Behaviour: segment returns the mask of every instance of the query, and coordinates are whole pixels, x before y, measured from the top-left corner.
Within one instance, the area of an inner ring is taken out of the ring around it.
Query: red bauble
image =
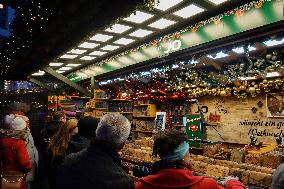
[[[198,128],[196,125],[193,124],[189,126],[190,130],[195,132],[196,130],[197,132]]]

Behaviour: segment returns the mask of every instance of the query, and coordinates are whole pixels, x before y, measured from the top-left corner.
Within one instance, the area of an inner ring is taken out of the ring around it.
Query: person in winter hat
[[[30,131],[30,126],[29,128],[30,123],[28,117],[20,115],[16,115],[19,117],[23,119],[27,124],[26,130],[27,134],[26,141],[25,139],[27,149],[30,159],[30,160],[32,164],[32,169],[27,175],[26,179],[27,185],[27,189],[31,188],[32,184],[35,180],[36,175],[38,166],[39,156],[37,148],[35,146],[33,137]]]
[[[0,143],[2,167],[2,171],[19,171],[24,173],[28,173],[32,168],[32,164],[30,161],[29,155],[27,150],[25,141],[28,136],[26,131],[27,125],[26,121],[20,116],[13,114],[5,116],[4,122],[7,129],[0,129]],[[26,182],[24,178],[21,184],[21,189],[26,189]]]
[[[152,169],[152,175],[147,176],[142,178],[136,183],[135,188],[138,189],[168,189],[172,188],[179,189],[224,189],[224,187],[220,186],[215,180],[207,177],[201,176],[194,176],[189,166],[183,161],[184,157],[188,154],[189,150],[189,145],[186,141],[187,137],[184,132],[178,131],[167,131],[163,133],[158,134],[154,142],[153,153],[159,156],[161,160],[154,163]],[[234,178],[226,180],[225,184],[227,189],[244,189],[247,187]]]
[[[8,126],[10,126],[10,128],[16,131],[21,131],[25,129],[27,125],[25,118],[22,118],[26,116],[24,116],[16,114],[12,114],[5,116],[5,124]]]
[[[28,125],[29,125],[29,121],[28,117],[22,115],[16,114],[10,114],[5,117],[5,123],[6,123],[11,126],[10,127],[12,130],[20,132],[23,137],[23,138],[25,141],[27,150],[29,155],[30,161],[32,164],[32,169],[31,171],[27,173],[26,179],[27,185],[27,189],[31,188],[31,185],[35,178],[37,170],[38,161],[39,159],[38,152],[34,144],[34,141],[29,128]]]

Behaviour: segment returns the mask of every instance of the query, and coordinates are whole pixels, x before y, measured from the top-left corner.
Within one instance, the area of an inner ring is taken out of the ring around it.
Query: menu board
[[[163,131],[165,130],[166,118],[166,112],[156,112],[156,117],[155,121],[154,130],[159,131]]]

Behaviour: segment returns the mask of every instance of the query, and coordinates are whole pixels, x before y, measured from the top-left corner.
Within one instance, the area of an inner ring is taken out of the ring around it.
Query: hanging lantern
[[[256,91],[255,87],[249,87],[248,90],[249,94],[250,92],[251,94],[256,92]]]
[[[223,89],[220,93],[220,96],[224,96],[223,97],[227,96],[227,92],[224,90]]]
[[[246,86],[244,85],[242,85],[238,88],[243,91],[246,90]]]

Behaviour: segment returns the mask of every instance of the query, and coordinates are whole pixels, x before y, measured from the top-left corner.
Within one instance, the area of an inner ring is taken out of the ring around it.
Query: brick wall
[[[202,105],[208,106],[208,113],[205,114],[206,118],[210,113],[215,113],[221,115],[221,126],[216,126],[217,129],[222,136],[225,140],[227,142],[246,144],[250,142],[249,135],[250,129],[257,129],[257,132],[262,132],[266,131],[266,134],[275,134],[282,132],[284,133],[284,118],[267,118],[266,105],[266,96],[264,95],[259,97],[251,98],[242,102],[238,99],[234,97],[205,97],[198,99]],[[208,140],[218,141],[222,141],[222,140],[217,133],[213,128],[208,127]],[[257,136],[259,142],[272,143],[276,142],[274,136]],[[253,126],[249,125],[241,125],[240,122],[244,122],[246,120],[256,125]],[[257,104],[259,101],[263,102],[263,107],[259,108]],[[258,109],[256,113],[254,113],[250,110],[254,107]],[[275,124],[275,126],[267,126],[270,124]],[[282,124],[283,123],[283,127],[280,127]],[[277,129],[277,125],[279,126]]]

